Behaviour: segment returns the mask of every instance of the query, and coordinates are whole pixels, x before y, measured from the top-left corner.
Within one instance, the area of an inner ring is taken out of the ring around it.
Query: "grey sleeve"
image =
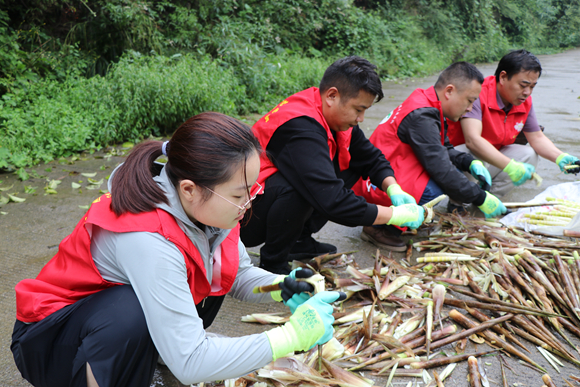
[[[481,103],[479,98],[477,98],[473,103],[471,111],[463,115],[462,118],[473,118],[482,121]]]
[[[536,116],[534,108],[532,103],[531,108],[523,128],[522,131],[527,132],[531,132],[540,131],[540,127]]]
[[[250,258],[242,241],[240,239],[239,244],[239,249],[240,263],[236,279],[232,288],[229,293],[233,297],[239,300],[248,302],[257,303],[274,302],[270,293],[258,294],[254,294],[253,291],[254,287],[259,286],[271,285],[279,275],[274,274],[252,265]]]
[[[129,233],[115,233],[102,230],[98,233],[93,233],[93,244],[97,244],[98,248],[91,247],[95,261],[99,260],[98,269],[110,267],[104,271],[125,278],[124,282],[132,285],[142,307],[152,339],[160,355],[174,375],[184,384],[193,384],[210,381],[227,379],[244,375],[267,364],[272,361],[272,353],[268,338],[264,333],[235,338],[207,337],[201,320],[198,315],[187,280],[186,268],[183,256],[176,246],[158,234],[141,232]]]

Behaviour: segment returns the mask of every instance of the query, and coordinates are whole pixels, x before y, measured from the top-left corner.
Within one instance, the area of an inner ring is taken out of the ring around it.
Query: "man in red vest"
[[[447,194],[451,199],[464,203],[472,203],[480,208],[487,218],[507,212],[505,206],[493,195],[481,188],[489,189],[490,179],[487,171],[479,160],[475,160],[471,155],[455,150],[446,135],[447,120],[458,120],[472,105],[480,93],[483,76],[475,66],[466,62],[457,62],[445,69],[440,75],[435,85],[427,89],[417,89],[400,105],[387,116],[374,131],[370,140],[385,156],[391,163],[402,189],[412,195],[420,205],[424,204],[442,194]],[[369,180],[361,180],[353,188],[356,194],[364,197],[369,202],[384,205],[390,205],[389,197],[375,188]],[[469,181],[462,171],[468,171],[479,180],[479,185]],[[375,231],[365,227],[363,231],[363,239],[371,239]]]
[[[246,246],[255,246],[264,243],[260,250],[260,267],[281,274],[289,271],[288,260],[305,259],[324,254],[337,252],[335,246],[315,241],[310,234],[320,230],[328,220],[348,226],[387,224],[417,228],[423,221],[424,211],[411,196],[402,191],[395,179],[392,168],[381,152],[370,143],[358,125],[364,118],[364,113],[375,101],[383,97],[382,86],[375,66],[362,58],[354,56],[338,60],[327,69],[318,88],[313,87],[288,97],[262,118],[252,128],[265,151],[261,158],[261,166],[258,181],[264,188],[264,193],[255,200],[251,215],[247,214],[240,236]],[[350,189],[360,177],[370,178],[373,183],[389,194],[395,206],[387,207],[367,203],[364,199],[355,195]],[[387,247],[399,251],[405,251],[405,243],[381,234],[378,239]]]
[[[538,155],[557,164],[563,172],[570,173],[563,167],[579,162],[577,158],[561,151],[541,132],[533,107],[531,94],[539,79],[542,69],[539,60],[532,54],[524,49],[507,53],[500,61],[494,75],[486,78],[482,86],[482,91],[471,112],[467,113],[460,121],[449,125],[449,139],[456,149],[471,153],[482,160],[489,170],[493,182],[491,192],[500,197],[511,191],[514,187],[522,184],[531,178],[538,161]],[[522,132],[530,146],[514,143]]]

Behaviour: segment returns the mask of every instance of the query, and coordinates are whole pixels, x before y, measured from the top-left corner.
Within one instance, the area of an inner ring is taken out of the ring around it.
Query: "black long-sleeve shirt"
[[[440,114],[438,108],[424,107],[415,110],[408,114],[401,122],[397,130],[397,134],[400,140],[410,146],[421,164],[439,187],[453,200],[465,203],[472,203],[479,206],[485,201],[486,193],[476,183],[469,181],[465,175],[458,170],[469,172],[470,164],[474,159],[470,154],[458,151],[452,146],[447,136],[447,125],[445,121],[444,136],[444,146],[441,142]]]
[[[373,225],[379,210],[376,205],[367,203],[362,197],[356,196],[350,188],[361,177],[365,179],[370,177],[373,184],[380,188],[385,177],[394,176],[392,168],[380,150],[370,143],[358,126],[353,128],[349,151],[351,158],[348,169],[341,172],[338,163],[338,150],[333,160],[330,159],[326,130],[314,119],[304,116],[292,119],[278,128],[267,145],[268,155],[283,176],[312,206],[318,212],[331,221],[348,226]]]

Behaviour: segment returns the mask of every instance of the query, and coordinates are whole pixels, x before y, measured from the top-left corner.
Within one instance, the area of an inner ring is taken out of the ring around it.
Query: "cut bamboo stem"
[[[518,357],[532,365],[538,368],[543,370],[543,368],[526,355],[520,351],[510,344],[504,341],[498,336],[494,333],[487,329],[481,331],[481,334],[485,336],[493,345],[500,347],[509,353]],[[450,311],[450,317],[456,322],[466,328],[472,329],[487,323],[478,324],[455,310]],[[487,327],[491,328],[492,324]]]
[[[481,376],[479,372],[478,362],[476,358],[472,356],[471,355],[468,359],[468,371],[470,386],[473,387],[481,387]]]
[[[479,357],[493,353],[498,351],[494,349],[486,351],[472,354],[465,354],[446,357],[441,357],[433,359],[427,361],[417,362],[410,363],[410,367],[416,369],[420,368],[425,369],[446,365],[463,361],[469,358],[470,356]]]

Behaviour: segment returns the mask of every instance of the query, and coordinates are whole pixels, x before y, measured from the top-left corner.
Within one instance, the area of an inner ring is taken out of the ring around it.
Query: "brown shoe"
[[[401,238],[397,236],[392,234],[388,229],[384,228],[377,228],[370,226],[364,226],[361,235],[361,239],[369,242],[373,244],[382,249],[387,249],[385,250],[400,252],[406,251],[407,247],[405,243]]]

